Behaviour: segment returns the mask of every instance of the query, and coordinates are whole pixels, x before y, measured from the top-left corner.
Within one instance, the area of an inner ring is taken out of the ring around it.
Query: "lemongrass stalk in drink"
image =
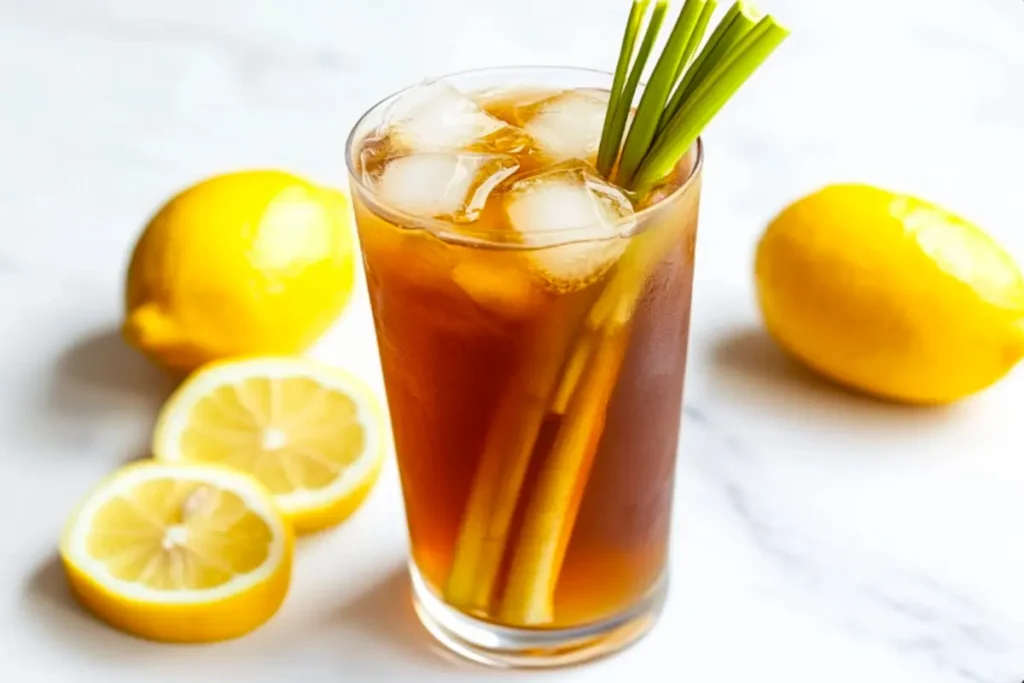
[[[625,645],[651,626],[665,594],[673,476],[680,424],[702,163],[701,129],[787,34],[772,18],[738,2],[712,30],[715,0],[688,0],[674,13],[667,0],[635,0],[630,11],[615,75],[578,69],[493,69],[430,80],[390,97],[366,114],[350,135],[348,157],[358,226],[393,428],[410,538],[414,594],[421,619],[434,635],[460,653],[490,663],[538,666],[585,659]],[[660,54],[651,54],[663,25],[669,31]]]

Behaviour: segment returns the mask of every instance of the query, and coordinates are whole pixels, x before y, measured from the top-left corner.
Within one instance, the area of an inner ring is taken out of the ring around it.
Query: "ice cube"
[[[443,81],[432,81],[410,89],[393,104],[386,115],[380,136],[388,139],[392,147],[409,151],[472,151],[498,153],[516,153],[529,144],[529,138],[524,132],[485,112],[477,102]]]
[[[500,109],[511,115],[510,120],[506,118],[504,114],[500,117],[514,126],[520,126],[522,122],[517,115],[517,110],[524,110],[531,105],[550,97],[552,92],[550,88],[534,88],[516,84],[517,85],[501,86],[490,89],[474,92],[470,94],[473,100],[486,111],[490,112],[495,109]]]
[[[478,218],[494,188],[518,169],[518,162],[514,157],[507,155],[449,152],[422,152],[392,157],[364,171],[364,180],[385,205],[418,217],[443,219],[457,223],[472,222]]]
[[[531,268],[540,275],[548,286],[556,291],[570,291],[587,286],[602,276],[624,250],[626,241],[622,236],[632,229],[633,208],[627,196],[619,189],[600,178],[588,163],[569,162],[517,181],[510,186],[503,196],[508,222],[523,243],[539,248],[527,252]]]
[[[586,160],[593,163],[596,159],[608,104],[608,92],[592,89],[581,89],[565,91],[525,106],[519,113],[524,121],[524,130],[531,136],[542,153],[552,161],[575,159]]]
[[[451,272],[451,278],[467,295],[483,309],[503,319],[515,320],[533,316],[546,299],[546,292],[538,286],[530,273],[522,268],[517,253],[510,251],[473,249],[468,251],[472,256],[463,256]]]

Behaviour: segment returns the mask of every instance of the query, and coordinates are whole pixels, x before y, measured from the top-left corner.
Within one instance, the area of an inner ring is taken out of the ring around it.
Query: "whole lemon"
[[[1010,256],[982,231],[965,220],[925,200],[861,184],[830,185],[790,205],[772,221],[758,245],[755,270],[757,293],[767,329],[784,349],[819,372],[847,386],[890,400],[926,404],[948,403],[982,390],[1004,376],[1024,354],[1024,279]]]
[[[310,345],[332,324],[350,298],[354,279],[354,246],[348,202],[342,194],[315,185],[294,175],[277,171],[244,171],[215,176],[185,190],[165,204],[147,225],[134,250],[127,276],[125,338],[160,365],[175,373],[186,373],[211,360],[236,355],[297,353]]]

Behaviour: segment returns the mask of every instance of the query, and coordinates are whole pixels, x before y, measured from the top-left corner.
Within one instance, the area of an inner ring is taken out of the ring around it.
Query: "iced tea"
[[[593,166],[607,103],[604,75],[570,70],[560,75],[567,85],[505,78],[497,89],[473,78],[459,90],[446,80],[423,84],[379,106],[354,132],[349,151],[354,203],[398,458],[415,574],[448,607],[483,622],[529,630],[573,629],[602,623],[628,613],[664,587],[673,480],[682,405],[700,179],[699,143],[659,188],[639,199],[599,177]]]

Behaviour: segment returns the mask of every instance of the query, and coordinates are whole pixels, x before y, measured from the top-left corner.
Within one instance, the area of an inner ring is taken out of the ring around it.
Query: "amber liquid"
[[[560,292],[537,281],[525,265],[528,253],[443,241],[425,231],[401,228],[358,189],[354,193],[357,220],[392,423],[414,562],[423,578],[443,600],[459,535],[485,444],[504,397],[535,357],[538,340],[558,330],[575,339],[587,314],[616,268],[576,291]],[[675,236],[646,277],[642,293],[625,332],[626,347],[601,424],[594,424],[594,451],[587,473],[572,473],[583,487],[554,589],[552,618],[536,627],[561,628],[597,622],[628,609],[657,586],[667,562],[674,468],[681,416],[689,322],[699,179],[644,213],[641,227],[645,230],[671,230]],[[528,501],[537,493],[537,482],[564,416],[550,411],[543,420],[516,505],[492,604],[500,603]],[[494,116],[516,123],[515,96],[488,105]],[[497,212],[485,210],[474,229],[504,230]],[[478,618],[501,622],[497,606],[473,611]],[[536,153],[525,151],[522,159],[527,170],[537,168]],[[680,185],[691,173],[692,157],[675,182]]]

